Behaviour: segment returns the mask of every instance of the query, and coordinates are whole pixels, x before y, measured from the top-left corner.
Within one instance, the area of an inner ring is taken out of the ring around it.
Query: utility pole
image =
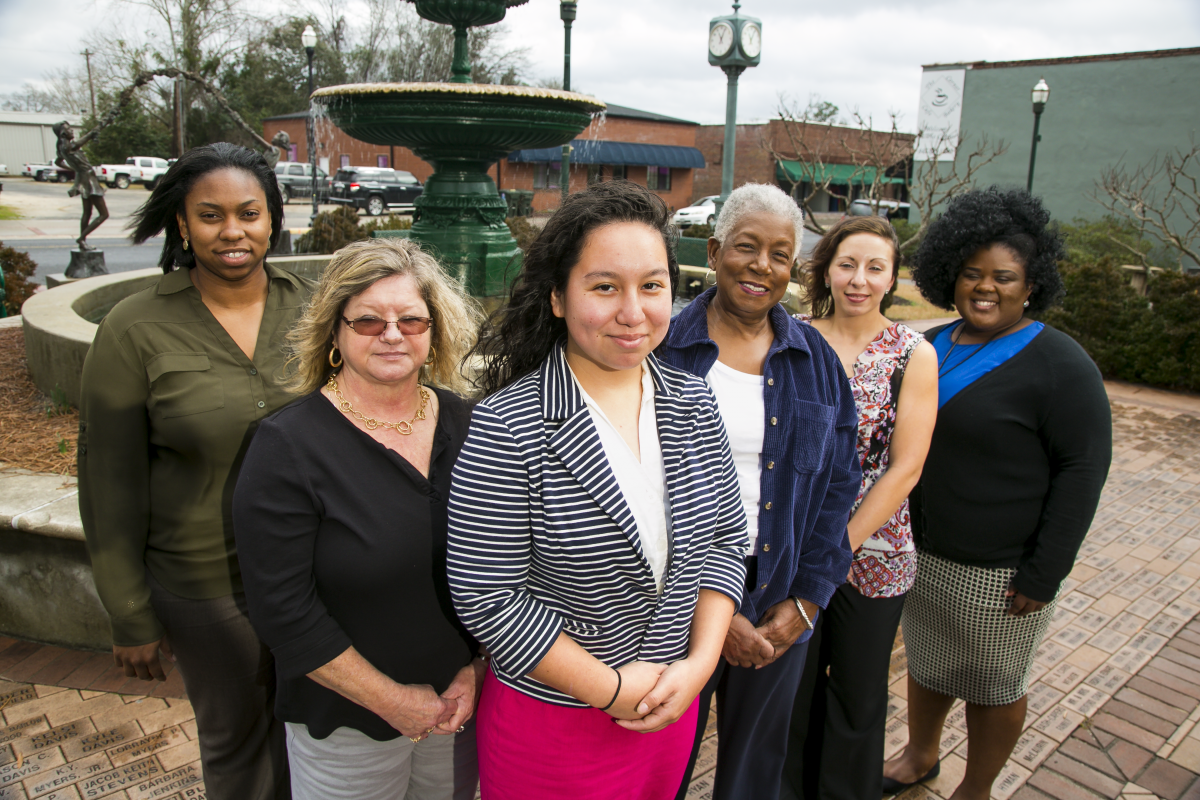
[[[560,0],[560,17],[564,25],[564,57],[563,90],[570,92],[571,40],[572,25],[577,16],[577,2],[570,0]],[[570,162],[572,147],[569,142],[562,146],[560,178],[562,202],[566,203],[570,190],[569,186],[570,178]]]
[[[84,55],[87,66],[88,78],[91,106],[91,114],[94,122],[96,119],[96,107],[93,77],[92,71],[90,65],[90,49],[85,48]]]

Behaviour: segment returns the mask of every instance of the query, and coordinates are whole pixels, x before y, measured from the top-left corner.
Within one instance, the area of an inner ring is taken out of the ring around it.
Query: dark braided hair
[[[998,244],[1007,247],[1024,265],[1027,284],[1035,286],[1028,302],[1030,312],[1042,311],[1058,303],[1065,291],[1057,266],[1067,255],[1061,236],[1039,198],[1022,189],[1003,190],[993,186],[985,190],[969,191],[954,198],[943,215],[932,223],[917,252],[912,277],[923,297],[934,305],[953,310],[956,280],[965,263],[981,249]]]
[[[491,395],[537,369],[567,329],[565,321],[553,315],[550,294],[565,292],[571,271],[578,262],[589,233],[611,223],[630,222],[645,224],[661,234],[667,253],[671,294],[673,299],[678,288],[679,270],[675,247],[678,234],[665,202],[650,190],[628,181],[618,180],[597,184],[570,196],[548,221],[525,255],[522,268],[512,287],[508,305],[492,314],[471,354],[481,356],[484,364],[477,382],[485,395]]]
[[[140,244],[162,232],[166,232],[159,264],[165,274],[177,267],[192,267],[195,262],[194,251],[183,249],[183,240],[177,224],[177,216],[185,216],[186,198],[196,181],[208,173],[224,169],[239,169],[249,173],[256,179],[264,192],[271,221],[270,250],[277,245],[283,222],[282,198],[274,170],[260,153],[242,146],[221,142],[191,149],[178,159],[158,181],[149,199],[133,214],[130,227],[133,231],[131,238],[135,244]]]

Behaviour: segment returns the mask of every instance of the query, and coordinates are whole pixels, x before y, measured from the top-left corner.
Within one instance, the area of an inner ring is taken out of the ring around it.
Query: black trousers
[[[792,710],[781,798],[811,800],[876,800],[882,795],[882,772],[890,658],[905,598],[867,598],[846,583],[834,595],[827,610],[819,617],[810,646],[811,657],[806,664]]]
[[[248,619],[243,593],[206,600],[191,600],[172,594],[147,573],[152,607],[165,628],[196,717],[202,769],[209,800],[285,800],[290,797],[290,781],[283,723],[274,717],[276,679],[271,651],[259,640]]]
[[[787,739],[790,711],[809,647],[808,641],[791,646],[777,661],[761,669],[734,667],[722,658],[716,670],[699,697],[700,704],[695,742],[684,780],[677,798],[685,798],[706,725],[713,694],[717,699],[718,750],[713,800],[774,800],[778,797]]]

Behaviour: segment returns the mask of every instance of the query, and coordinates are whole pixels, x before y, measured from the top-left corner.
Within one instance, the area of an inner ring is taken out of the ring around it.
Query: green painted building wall
[[[975,185],[1026,186],[1033,125],[1030,91],[1040,78],[1045,78],[1052,92],[1041,122],[1033,186],[1034,193],[1044,198],[1054,218],[1067,222],[1080,218],[1098,218],[1106,212],[1089,198],[1103,170],[1123,161],[1128,167],[1143,164],[1170,148],[1190,149],[1193,135],[1200,141],[1200,47],[1182,50],[1022,62],[928,65],[924,70],[966,69],[960,129],[967,138],[959,153],[959,168],[976,135],[984,132],[991,140],[1002,139],[1010,146],[1006,154],[979,171]]]

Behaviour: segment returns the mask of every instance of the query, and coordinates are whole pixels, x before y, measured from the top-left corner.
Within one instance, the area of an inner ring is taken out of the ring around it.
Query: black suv
[[[415,200],[423,191],[423,186],[412,173],[406,171],[374,167],[342,167],[334,175],[330,202],[353,206],[358,209],[365,209],[368,215],[377,216],[388,210],[409,210],[413,208]]]
[[[307,163],[293,162],[281,162],[276,165],[275,170],[283,202],[288,203],[291,198],[312,198],[312,165]],[[324,202],[329,197],[330,187],[330,181],[328,175],[318,167],[317,172],[317,186],[318,200]]]

